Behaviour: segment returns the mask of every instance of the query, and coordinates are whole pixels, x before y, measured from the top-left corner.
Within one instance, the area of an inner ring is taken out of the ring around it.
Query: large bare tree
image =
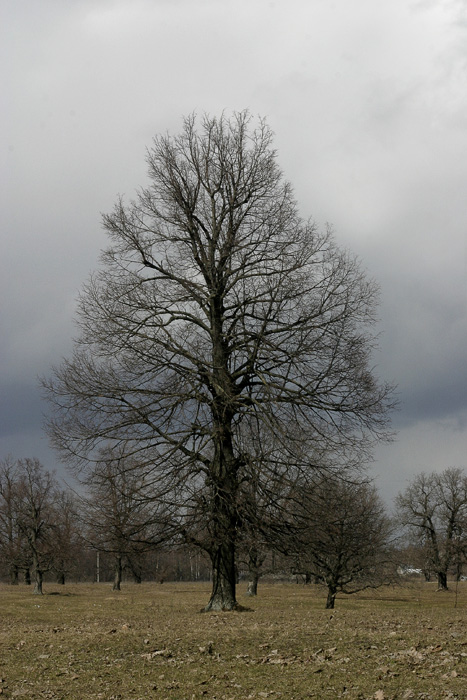
[[[203,545],[210,553],[213,572],[212,594],[206,609],[233,609],[237,606],[235,588],[235,550],[238,528],[238,496],[243,467],[249,463],[246,434],[251,428],[265,446],[262,465],[273,473],[309,468],[309,451],[331,450],[367,456],[374,440],[385,436],[391,391],[376,380],[369,362],[374,343],[372,327],[379,288],[365,276],[357,260],[337,247],[329,230],[320,233],[312,222],[301,220],[291,187],[278,168],[270,130],[263,120],[255,125],[246,111],[227,117],[186,118],[180,136],[157,136],[147,154],[150,181],[129,204],[120,199],[113,212],[102,219],[111,243],[102,258],[103,265],[82,291],[79,308],[80,333],[73,356],[56,369],[51,380],[44,383],[56,411],[49,428],[52,441],[65,458],[79,465],[97,458],[100,444],[117,444],[153,478],[158,494],[180,507],[179,514],[203,512]],[[202,492],[204,508],[197,508]]]

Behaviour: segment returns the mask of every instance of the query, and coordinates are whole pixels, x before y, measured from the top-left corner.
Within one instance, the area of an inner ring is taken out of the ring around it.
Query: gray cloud
[[[467,15],[464,3],[444,0],[380,3],[363,0],[256,2],[226,0],[86,1],[71,3],[21,1],[8,4],[1,62],[8,101],[0,132],[2,158],[1,291],[1,398],[0,453],[36,454],[54,462],[39,428],[43,406],[35,379],[70,351],[76,296],[106,243],[100,227],[100,212],[110,210],[118,192],[129,196],[146,180],[145,151],[155,133],[179,130],[181,116],[194,111],[216,113],[249,107],[253,114],[265,115],[276,134],[279,162],[293,184],[303,215],[333,224],[338,241],[356,253],[381,286],[381,351],[374,356],[381,376],[398,383],[402,407],[395,418],[400,440],[378,451],[375,469],[387,493],[422,465],[427,470],[458,464],[466,436],[467,263],[465,185],[467,178]]]

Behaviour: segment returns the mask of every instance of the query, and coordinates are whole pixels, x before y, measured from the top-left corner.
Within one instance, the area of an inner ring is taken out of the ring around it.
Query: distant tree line
[[[244,581],[247,594],[256,595],[260,577],[325,585],[327,592],[326,607],[333,608],[337,593],[346,594],[395,582],[419,570],[427,580],[436,576],[440,590],[448,587],[448,577],[460,579],[467,561],[467,478],[463,470],[451,468],[440,473],[418,475],[396,499],[394,514],[390,515],[374,486],[364,480],[339,479],[334,476],[322,477],[307,488],[299,485],[285,495],[287,517],[281,522],[267,522],[267,514],[263,513],[264,527],[250,527],[247,516],[239,534],[236,564],[236,580]],[[42,593],[43,581],[108,581],[118,591],[124,579],[140,583],[144,581],[194,581],[211,580],[211,564],[208,555],[195,546],[190,547],[173,525],[174,511],[168,513],[147,490],[134,463],[110,451],[92,477],[84,479],[78,493],[66,487],[36,459],[5,459],[0,462],[0,578],[11,585],[30,584],[36,594]]]

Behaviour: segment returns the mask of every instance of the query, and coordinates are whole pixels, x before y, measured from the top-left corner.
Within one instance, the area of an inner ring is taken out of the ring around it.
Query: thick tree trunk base
[[[201,609],[199,613],[216,612],[252,612],[254,609],[247,607],[243,606],[237,602],[231,607],[222,607],[216,604],[212,605],[210,600],[207,606]]]
[[[203,610],[204,612],[214,611],[218,612],[223,611],[230,611],[238,609],[238,605],[235,596],[235,586],[233,586],[233,590],[230,590],[228,586],[219,586],[217,589],[213,590],[210,600]]]
[[[448,589],[447,578],[447,574],[443,572],[438,572],[437,579],[438,577],[438,591],[446,591],[450,589]]]
[[[233,540],[225,539],[211,554],[212,570],[212,587],[210,600],[204,609],[205,612],[214,611],[218,612],[237,610],[236,593],[235,549]]]
[[[233,603],[227,603],[223,600],[217,601],[212,599],[206,606],[205,608],[202,608],[201,612],[218,612],[237,611],[241,608],[235,600]]]
[[[200,612],[229,612],[233,611],[240,612],[250,610],[242,606],[236,601],[235,588],[235,582],[224,579],[218,575],[213,584],[213,588],[209,602]]]

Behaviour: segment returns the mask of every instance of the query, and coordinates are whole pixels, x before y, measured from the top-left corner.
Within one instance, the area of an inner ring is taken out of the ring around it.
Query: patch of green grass
[[[113,593],[108,584],[54,586],[47,584],[45,596],[33,596],[29,587],[0,586],[0,695],[7,698],[82,700],[88,698],[108,700],[244,700],[265,698],[335,700],[339,698],[374,700],[422,700],[467,699],[467,583],[460,584],[457,597],[453,592],[437,593],[434,584],[417,583],[403,588],[390,588],[337,599],[335,611],[324,610],[325,592],[318,586],[282,585],[260,585],[257,599],[246,598],[240,586],[238,601],[253,610],[246,612],[199,614],[209,597],[208,584],[125,584],[120,593]]]

